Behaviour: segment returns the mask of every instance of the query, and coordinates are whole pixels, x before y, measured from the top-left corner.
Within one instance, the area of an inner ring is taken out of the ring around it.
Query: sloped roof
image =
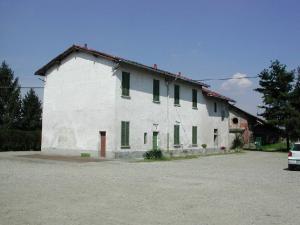
[[[182,75],[176,74],[163,70],[153,67],[148,66],[140,63],[112,55],[95,50],[89,48],[76,45],[73,45],[62,53],[57,56],[45,65],[36,71],[35,75],[45,76],[47,70],[53,66],[61,63],[61,61],[74,52],[81,52],[92,55],[96,57],[101,57],[114,62],[118,63],[122,63],[153,72],[160,74],[166,77],[185,82],[195,85],[200,86],[204,94],[205,94],[209,97],[212,97],[227,101],[236,102],[231,99],[216,92],[206,89],[210,86],[206,84],[199,81],[194,80]]]
[[[238,107],[234,105],[230,104],[229,105],[229,109],[232,110],[237,111],[237,112],[245,114],[249,119],[249,117],[263,124],[267,123],[266,122],[265,120],[260,118],[257,116],[253,115]]]
[[[220,99],[231,102],[235,102],[236,101],[230,98],[220,94],[214,91],[210,90],[206,88],[202,88],[203,93],[208,97],[212,97]]]
[[[177,80],[181,80],[196,85],[207,87],[209,87],[210,86],[206,84],[189,78],[181,75],[176,74],[163,70],[152,67],[133,61],[116,56],[115,56],[105,53],[88,48],[79,46],[77,45],[73,45],[65,51],[53,59],[48,63],[39,69],[35,72],[35,75],[38,75],[45,76],[47,70],[53,66],[60,63],[61,61],[69,55],[74,52],[82,52],[93,55],[93,56],[97,57],[101,57],[111,61],[113,61],[117,63],[122,63],[126,64],[143,69],[157,73]]]

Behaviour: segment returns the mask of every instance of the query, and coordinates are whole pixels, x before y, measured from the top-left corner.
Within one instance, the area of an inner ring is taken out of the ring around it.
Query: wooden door
[[[158,132],[153,132],[152,143],[153,141],[153,150],[157,150],[158,148]]]
[[[100,156],[101,158],[105,158],[106,154],[106,132],[104,131],[100,131]]]

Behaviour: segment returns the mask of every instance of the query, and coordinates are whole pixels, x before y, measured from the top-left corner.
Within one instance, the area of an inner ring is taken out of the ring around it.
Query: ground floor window
[[[178,125],[174,125],[174,145],[180,145],[180,126]]]
[[[124,148],[128,148],[130,146],[129,143],[129,128],[130,124],[129,121],[122,121],[121,124],[121,147]]]
[[[144,144],[147,144],[147,132],[145,132],[144,135]]]
[[[214,146],[217,147],[218,145],[218,129],[214,129]]]
[[[192,145],[197,145],[197,126],[193,126],[192,129]]]

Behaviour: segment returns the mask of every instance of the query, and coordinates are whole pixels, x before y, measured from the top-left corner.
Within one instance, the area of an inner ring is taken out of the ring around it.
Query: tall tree
[[[20,124],[20,112],[21,106],[20,87],[18,82],[18,78],[14,78],[14,73],[5,61],[3,61],[0,67],[0,128],[18,128]]]
[[[292,90],[291,97],[292,114],[291,118],[290,123],[291,130],[292,128],[291,137],[295,140],[299,140],[300,136],[300,67],[298,67],[297,72],[296,80],[293,91]]]
[[[21,108],[22,116],[22,129],[27,130],[34,130],[41,129],[41,120],[42,108],[41,103],[38,97],[33,89],[31,88],[27,93],[22,101],[22,110]]]
[[[260,87],[255,90],[262,94],[262,97],[264,105],[259,107],[265,111],[261,115],[271,124],[278,127],[283,128],[285,132],[287,143],[287,149],[289,149],[290,143],[290,138],[292,130],[291,123],[291,118],[293,110],[290,100],[291,92],[293,89],[294,71],[287,71],[286,65],[281,64],[278,60],[273,61],[268,69],[264,69],[259,75],[260,80],[259,83]]]

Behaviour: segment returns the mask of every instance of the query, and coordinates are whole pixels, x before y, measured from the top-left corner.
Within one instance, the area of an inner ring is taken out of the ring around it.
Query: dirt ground
[[[79,163],[75,161],[62,161],[23,157],[19,155],[29,154],[22,152],[16,153],[6,152],[0,154],[0,225],[7,225],[59,225],[126,224],[130,225],[157,224],[225,225],[276,224],[299,224],[300,200],[300,171],[287,171],[287,154],[281,153],[248,152],[239,154],[212,156],[186,160],[155,162],[146,162],[103,161]]]

